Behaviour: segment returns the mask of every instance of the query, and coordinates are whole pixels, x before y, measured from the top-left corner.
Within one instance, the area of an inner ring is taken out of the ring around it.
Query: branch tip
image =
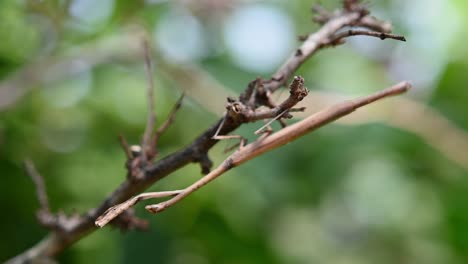
[[[341,31],[351,27],[362,27],[378,33],[391,33],[391,23],[379,21],[362,10],[356,10],[352,7],[352,3],[360,3],[360,1],[347,0],[348,11],[329,12],[323,9],[316,9],[321,15],[315,17],[323,26],[315,33],[310,35],[298,49],[302,52],[299,56],[294,56],[294,52],[268,80],[263,83],[263,88],[267,93],[271,93],[284,86],[294,73],[305,61],[319,50],[324,47],[323,43],[329,41]],[[187,148],[169,155],[146,170],[148,174],[139,185],[135,185],[129,178],[110,196],[95,209],[91,209],[87,214],[94,216],[94,212],[101,212],[109,206],[108,201],[122,201],[141,191],[146,187],[191,162],[202,153],[206,153],[218,142],[211,137],[217,129],[224,134],[229,134],[243,123],[230,120],[223,125],[220,120],[203,133]],[[53,251],[52,255],[56,255],[91,231],[94,217],[87,217],[67,227],[64,239],[52,239],[56,234],[48,235],[47,245],[40,243],[16,258],[33,259],[29,253],[33,251],[43,254]],[[292,140],[291,137],[284,139],[280,135],[298,127],[297,122],[273,134],[263,137],[264,141],[257,141],[244,147],[230,156],[233,160],[232,165],[236,166],[270,149],[275,148]],[[145,58],[145,67],[148,77],[148,119],[142,141],[142,157],[144,162],[148,161],[147,152],[154,145],[150,144],[156,118],[153,95],[154,86],[148,42],[144,42]],[[388,96],[399,94],[409,89],[411,85],[406,81],[394,88],[382,91],[380,94],[367,97],[353,105],[343,105],[342,111],[333,113],[321,111],[322,119],[313,124],[309,124],[308,129],[311,131],[323,125],[351,112],[354,107],[358,107]],[[209,182],[223,173],[227,169],[221,166],[216,168],[207,175],[183,191],[175,191],[165,196],[175,196],[174,198],[154,206],[148,206],[156,213],[166,209]],[[124,211],[134,205],[128,205],[128,201],[111,208],[95,221],[96,226],[102,227],[117,216],[115,212],[119,210]],[[135,203],[146,198],[145,193],[134,197]],[[252,144],[262,144],[267,147],[260,149],[254,149]],[[254,93],[257,88],[257,82],[248,98],[255,99]],[[283,109],[280,104],[278,114],[287,109],[292,112],[292,106]],[[239,98],[243,105],[251,107],[250,101],[244,101]],[[271,118],[274,112],[270,110],[269,115],[264,115],[262,119]],[[387,35],[378,35],[379,39]],[[342,39],[334,43],[342,43]],[[400,41],[405,41],[404,36]],[[274,141],[275,137],[280,141]],[[282,122],[281,118],[277,119]]]
[[[154,214],[158,213],[160,208],[158,205],[147,205],[149,206],[145,206],[145,209],[151,213]]]
[[[183,92],[174,105],[166,120],[164,122],[156,131],[153,136],[151,145],[155,153],[157,152],[157,146],[159,139],[163,133],[167,130],[174,121],[176,116],[176,114],[180,109],[182,105],[182,102],[185,97],[185,92]]]
[[[40,174],[35,167],[33,162],[29,159],[25,159],[27,160],[24,160],[24,165],[26,172],[31,178],[35,186],[37,198],[39,202],[40,208],[39,212],[51,214],[50,213],[50,208],[45,185],[43,177]]]
[[[151,136],[153,132],[156,121],[155,105],[154,100],[154,82],[152,68],[150,52],[149,44],[147,39],[144,39],[142,44],[143,44],[144,57],[145,63],[145,69],[147,76],[148,83],[147,86],[147,90],[148,110],[146,127],[143,136],[141,145],[143,149],[141,153],[144,162],[148,162],[148,154],[152,152],[151,140]]]
[[[161,198],[175,196],[183,192],[183,190],[176,190],[174,191],[150,192],[141,194],[133,197],[119,204],[113,206],[109,208],[100,216],[94,222],[97,227],[102,228],[117,217],[137,203],[144,200],[156,198]]]
[[[118,137],[119,137],[119,141],[121,146],[124,151],[128,160],[133,159],[134,157],[132,153],[132,151],[129,146],[127,142],[127,141],[124,136],[120,133]]]

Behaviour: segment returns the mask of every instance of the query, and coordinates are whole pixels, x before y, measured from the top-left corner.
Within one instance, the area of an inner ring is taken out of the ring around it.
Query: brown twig
[[[203,172],[208,172],[211,166],[211,162],[208,157],[208,151],[218,142],[212,138],[223,119],[220,119],[207,129],[190,144],[184,148],[161,159],[156,163],[142,167],[142,177],[137,179],[127,179],[97,207],[90,210],[86,213],[86,217],[81,218],[67,226],[65,233],[51,231],[47,237],[37,244],[11,260],[7,263],[22,263],[41,258],[55,256],[74,243],[96,229],[94,221],[109,208],[128,199],[134,195],[143,191],[156,182],[182,167],[192,162],[200,162]],[[368,28],[374,27],[384,29],[388,24],[379,25],[379,21],[359,11],[347,11],[345,12],[335,12],[333,17],[324,24],[319,31],[309,36],[297,51],[293,53],[271,78],[263,82],[263,87],[269,94],[277,90],[284,85],[302,63],[316,52],[323,47],[323,43],[327,41],[340,30],[348,26],[360,26]],[[226,135],[239,127],[243,122],[229,118],[218,132],[222,135]],[[188,86],[192,85],[189,76],[178,76],[186,81]],[[376,31],[385,31],[372,29]],[[167,66],[167,70],[171,67]]]
[[[135,196],[128,200],[124,202],[111,207],[107,210],[99,217],[95,221],[96,226],[102,227],[119,215],[137,203],[144,200],[156,198],[161,198],[170,196],[174,196],[179,194],[183,191],[178,190],[176,191],[154,192],[145,193]]]
[[[384,40],[388,38],[397,40],[405,42],[407,40],[404,36],[387,33],[383,32],[379,32],[364,30],[349,29],[349,30],[344,31],[336,34],[332,40],[331,39],[330,43],[334,43],[341,40],[342,39],[347,37],[361,35],[365,36],[369,36],[379,38],[382,40]]]
[[[405,92],[412,86],[407,82],[401,82],[401,83],[371,95],[352,100],[342,102],[331,107],[318,112],[292,125],[266,137],[262,137],[235,152],[227,158],[214,170],[204,177],[183,190],[175,191],[176,195],[172,198],[166,201],[153,205],[149,205],[144,208],[153,213],[158,213],[167,209],[180,201],[195,191],[212,181],[232,168],[256,157],[264,153],[272,150],[292,141],[309,133],[339,118],[349,114],[361,107],[367,105],[383,98],[400,94]],[[134,205],[142,199],[159,198],[164,196],[152,197],[154,193],[143,193],[111,208],[102,215],[98,219],[95,223],[98,227],[102,227],[125,210]]]
[[[272,108],[258,110],[257,108],[259,104],[257,99],[252,103],[248,103],[246,104],[239,100],[228,98],[228,103],[226,106],[227,111],[225,121],[230,118],[238,121],[242,123],[247,123],[270,118],[279,118],[278,115],[282,117],[289,118],[293,117],[288,112],[308,94],[308,90],[304,84],[304,80],[301,76],[296,76],[291,83],[289,88],[290,92],[290,96],[277,106],[273,106],[273,103],[266,100],[261,99],[261,101],[268,101],[267,106]],[[250,96],[258,98],[258,93],[251,93],[253,94]],[[217,132],[219,135],[219,128]]]
[[[254,122],[260,120],[272,118],[265,126],[255,132],[263,131],[263,128],[270,125],[275,120],[279,120],[282,118],[293,118],[289,111],[297,111],[293,107],[307,96],[308,90],[304,84],[304,80],[301,76],[296,76],[291,83],[290,87],[290,96],[277,106],[270,100],[269,96],[263,88],[261,80],[257,78],[254,84],[252,81],[248,86],[245,93],[241,94],[238,101],[228,97],[228,103],[226,107],[227,110],[218,128],[212,138],[217,140],[230,139],[239,139],[241,148],[245,145],[246,141],[241,135],[220,135],[219,132],[228,119],[236,120],[242,123]],[[258,105],[264,105],[271,108],[268,109],[258,110]]]
[[[32,179],[35,185],[36,189],[37,198],[39,202],[40,207],[37,211],[36,216],[40,224],[48,229],[53,230],[57,232],[62,233],[67,230],[68,227],[81,218],[77,215],[73,215],[69,217],[62,212],[55,214],[51,212],[48,199],[43,177],[40,174],[36,169],[32,161],[27,158],[24,162],[25,169],[27,173]]]
[[[40,207],[40,211],[47,213],[48,213],[52,212],[50,210],[46,189],[43,178],[38,172],[35,167],[33,163],[30,159],[26,159],[24,162],[25,169],[27,173],[31,178],[33,181],[35,185],[37,197]]]
[[[267,131],[271,130],[270,126],[274,121],[279,120],[281,125],[282,125],[282,128],[286,127],[286,124],[282,122],[281,117],[289,111],[290,110],[285,110],[279,114],[271,119],[272,120],[267,121],[264,125],[255,131],[254,134],[257,135],[264,133],[266,131]]]
[[[336,122],[343,125],[359,125],[372,123],[376,122],[388,126],[413,134],[421,139],[434,149],[438,151],[446,158],[457,165],[468,170],[468,153],[464,150],[468,149],[468,133],[454,123],[438,111],[422,102],[406,97],[401,97],[366,107],[364,111],[359,111]],[[313,111],[343,100],[347,98],[340,94],[327,91],[314,91],[304,100],[307,105],[311,105],[305,113],[301,113],[294,117],[301,118],[305,117]],[[413,121],[418,119],[418,123]]]
[[[215,179],[227,171],[266,152],[270,151],[305,135],[339,118],[349,114],[361,107],[387,97],[397,95],[405,92],[412,86],[407,82],[401,82],[401,83],[371,95],[364,97],[340,103],[316,113],[303,120],[266,137],[264,137],[240,149],[227,158],[215,169],[210,173],[188,187],[171,199],[154,205],[149,205],[144,208],[153,213],[158,213],[167,209],[192,193]]]
[[[182,106],[182,102],[185,96],[185,93],[182,93],[182,94],[174,105],[168,117],[164,122],[157,130],[154,134],[152,141],[152,147],[156,152],[157,148],[157,144],[160,137],[170,126],[173,122],[175,118],[176,114],[181,107]]]
[[[360,125],[376,122],[386,126],[390,126],[414,135],[422,139],[430,146],[441,153],[445,158],[457,165],[468,170],[468,152],[464,151],[468,146],[468,133],[433,107],[427,105],[423,102],[406,97],[399,97],[392,100],[389,100],[367,106],[364,111],[359,111],[338,120],[337,123],[344,125]],[[199,68],[195,70],[179,69],[179,72],[193,76],[191,80],[190,90],[193,95],[191,99],[195,101],[213,114],[217,114],[222,107],[222,103],[226,96],[234,93],[230,89],[218,81],[211,77],[209,73]],[[294,114],[294,118],[305,118],[311,113],[348,98],[341,93],[336,93],[315,87],[301,103],[307,106],[307,110],[303,109],[297,109],[305,112]],[[204,96],[203,89],[218,92],[208,99]],[[187,88],[185,81],[177,79],[176,85]],[[282,100],[288,96],[284,95],[280,96],[278,92],[275,96],[277,100]],[[418,123],[413,121],[418,119]],[[168,77],[172,78],[172,74]]]
[[[121,146],[125,153],[128,160],[132,159],[134,158],[131,150],[128,144],[126,139],[125,138],[122,134],[119,134],[119,141]]]
[[[285,84],[290,77],[304,61],[314,54],[320,49],[325,47],[330,40],[334,39],[334,35],[341,30],[347,27],[363,27],[372,30],[385,33],[391,33],[391,25],[388,23],[380,21],[368,15],[366,10],[362,8],[355,8],[351,10],[344,10],[333,15],[326,13],[327,20],[322,22],[324,22],[322,28],[316,32],[308,36],[302,36],[303,43],[287,60],[276,72],[270,80],[264,84],[266,89],[272,92],[278,89]],[[318,9],[320,13],[325,14],[324,9]]]
[[[142,153],[141,151],[142,160],[146,163],[148,160],[148,155],[152,150],[151,138],[155,126],[156,118],[155,108],[154,101],[154,82],[150,55],[149,44],[147,40],[143,41],[145,65],[145,69],[147,76],[148,83],[147,86],[148,111],[146,127],[144,132],[141,147],[142,145]]]

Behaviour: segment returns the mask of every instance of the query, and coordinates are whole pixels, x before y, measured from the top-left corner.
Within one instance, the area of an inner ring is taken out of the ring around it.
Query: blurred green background
[[[415,88],[406,97],[443,115],[444,120],[419,119],[410,111],[399,113],[415,127],[426,124],[421,133],[381,122],[365,122],[358,125],[331,125],[235,169],[161,215],[153,216],[136,205],[137,215],[150,220],[150,232],[132,231],[126,233],[107,227],[86,237],[58,257],[60,263],[338,263],[468,263],[468,121],[468,50],[465,42],[468,38],[468,2],[463,0],[395,1],[374,0],[368,4],[373,15],[392,22],[395,33],[407,36],[407,43],[361,37],[352,38],[343,46],[322,51],[307,62],[299,71],[311,90],[351,94],[366,94],[401,80],[411,80]],[[146,121],[146,81],[140,41],[147,37],[152,43],[156,84],[156,107],[160,123],[184,89],[190,91],[174,124],[160,140],[160,149],[162,156],[184,147],[223,113],[224,95],[236,95],[257,76],[268,78],[297,46],[296,36],[317,30],[309,11],[314,1],[182,0],[173,1],[75,0],[51,1],[1,0],[0,6],[0,208],[2,215],[0,222],[0,261],[5,260],[32,246],[48,232],[34,220],[38,204],[32,182],[23,171],[22,160],[31,158],[45,179],[52,209],[68,213],[83,212],[97,205],[125,178],[124,157],[116,136],[121,132],[132,143],[138,143]],[[192,87],[184,87],[178,79],[179,69],[188,66],[217,81],[226,90],[213,92],[208,85],[204,94]],[[186,186],[200,177],[200,167],[193,163],[153,186],[150,190],[171,190]],[[234,142],[221,142],[209,153],[217,165],[225,156],[222,149]],[[423,133],[431,133],[431,124],[437,125],[454,124],[428,140]],[[238,133],[250,137],[259,124],[243,127]],[[326,1],[325,6],[331,9],[339,8],[339,1]]]

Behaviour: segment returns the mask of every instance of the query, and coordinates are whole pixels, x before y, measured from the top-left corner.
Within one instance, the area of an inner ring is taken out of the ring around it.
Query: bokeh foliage
[[[157,1],[91,0],[35,1],[1,0],[0,6],[0,89],[6,89],[6,82],[15,85],[0,101],[18,91],[23,93],[0,111],[0,206],[2,213],[0,228],[0,260],[5,260],[38,242],[48,232],[38,225],[34,215],[38,205],[31,180],[23,173],[22,162],[27,157],[32,159],[45,179],[52,208],[70,213],[83,212],[95,206],[125,178],[124,155],[118,144],[117,135],[122,132],[132,144],[139,142],[146,120],[145,77],[141,53],[105,55],[119,49],[118,37],[141,28],[147,30],[155,50],[156,106],[160,124],[182,91],[164,71],[164,61],[181,65],[191,63],[206,71],[232,91],[239,92],[258,75],[268,77],[278,65],[258,57],[272,64],[254,69],[239,64],[234,52],[225,42],[225,24],[237,9],[250,8],[278,12],[290,23],[290,36],[310,32],[318,27],[310,22],[310,1],[275,1],[249,2],[232,0],[212,1]],[[59,262],[71,263],[310,263],[468,263],[468,171],[435,150],[417,135],[381,124],[372,123],[358,126],[331,125],[235,169],[165,213],[153,217],[137,206],[138,215],[151,221],[151,231],[122,233],[107,227],[85,238],[59,256]],[[401,79],[413,80],[416,88],[409,96],[433,107],[466,131],[468,127],[468,53],[462,40],[468,38],[466,27],[468,20],[468,1],[389,1],[371,1],[370,8],[375,15],[393,21],[396,33],[404,33],[409,41],[404,44],[361,37],[341,47],[320,52],[299,70],[310,89],[329,89],[340,92],[365,93],[376,90]],[[160,150],[163,156],[184,146],[216,120],[223,110],[215,113],[188,97],[174,124],[161,139]],[[201,176],[196,164],[183,168],[154,186],[152,190],[176,189],[189,184]],[[231,143],[222,142],[211,153],[213,160],[218,163],[224,158],[223,148]],[[64,61],[73,66],[46,70],[52,61]],[[31,67],[24,79],[11,81],[16,73]],[[247,126],[238,132],[250,137],[257,126]],[[261,39],[251,39],[251,45],[261,41],[265,48],[276,45],[272,42]],[[176,49],[176,57],[170,57],[171,47],[191,49],[186,53]],[[179,19],[184,19],[183,28],[169,28]],[[340,1],[327,1],[326,7],[337,8]],[[284,49],[289,52],[297,43],[293,40]],[[88,59],[79,59],[85,53],[95,55]],[[202,40],[186,39],[191,33]],[[172,39],[167,48],[164,36]],[[220,98],[206,98],[207,102]]]

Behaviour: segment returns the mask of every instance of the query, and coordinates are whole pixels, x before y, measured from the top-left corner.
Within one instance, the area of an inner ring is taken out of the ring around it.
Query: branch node
[[[302,56],[303,54],[302,50],[299,48],[298,48],[295,53],[295,56]]]
[[[202,175],[203,173],[204,175],[209,173],[213,165],[213,163],[209,157],[207,153],[205,153],[198,155],[194,160],[195,162],[200,163],[201,171]]]
[[[250,82],[245,90],[239,97],[239,101],[245,104],[248,104],[252,97],[253,97],[254,91],[260,78],[258,78]],[[234,98],[232,102],[236,100]],[[229,103],[229,98],[228,101]]]
[[[126,153],[127,160],[133,159],[134,157],[133,152],[130,148],[128,144],[126,139],[125,138],[122,134],[119,134],[119,141],[121,146],[124,151],[125,155]]]
[[[270,101],[270,94],[284,86],[296,70],[310,57],[322,48],[328,45],[338,45],[344,42],[343,38],[334,39],[340,31],[353,26],[366,28],[374,32],[391,34],[391,23],[380,21],[368,15],[368,11],[355,0],[346,0],[342,3],[345,9],[331,13],[320,7],[314,9],[319,15],[313,18],[324,26],[315,33],[310,35],[299,48],[302,52],[302,56],[290,56],[276,72],[266,81],[262,82],[259,78],[248,86],[244,96],[239,98],[238,105],[234,106],[236,99],[227,102],[232,104],[230,109],[243,114],[238,116],[249,117],[249,119],[233,119],[228,113],[220,120],[201,135],[188,147],[172,154],[158,162],[149,166],[146,151],[154,145],[148,144],[154,129],[155,120],[152,81],[152,74],[149,58],[149,49],[146,43],[146,68],[148,76],[148,121],[138,156],[133,155],[131,168],[135,168],[135,175],[145,172],[147,176],[140,181],[133,181],[133,178],[128,179],[103,202],[97,208],[89,210],[85,217],[72,217],[68,219],[62,214],[58,214],[55,218],[58,227],[66,231],[60,239],[55,239],[56,234],[52,231],[44,243],[40,243],[16,258],[29,260],[33,258],[29,255],[33,251],[40,255],[48,254],[55,255],[93,230],[91,224],[94,220],[96,215],[117,201],[122,201],[143,190],[148,186],[192,161],[197,160],[202,164],[202,170],[207,173],[212,164],[206,153],[218,142],[212,138],[212,134],[228,134],[240,126],[244,122],[273,118],[287,109],[285,113],[294,112],[292,107],[300,101],[301,93],[296,98],[292,95],[285,101],[276,107]],[[386,96],[398,94],[409,88],[409,84],[403,83],[391,89],[375,95],[339,105],[329,109],[323,110],[306,119],[291,125],[273,134],[266,134],[250,144],[240,149],[230,156],[233,165],[238,165],[267,151],[285,144],[300,136],[351,112],[357,108]],[[166,209],[211,181],[227,170],[224,166],[218,166],[207,175],[183,191],[164,192],[156,194],[141,194],[123,203],[112,207],[96,220],[95,224],[101,227],[134,204],[127,204],[132,201],[136,202],[147,197],[177,196],[169,200],[149,208],[155,213]],[[271,108],[264,111],[260,111],[257,106],[266,106]],[[282,114],[277,118],[281,122]],[[291,133],[292,129],[299,133]],[[244,112],[238,107],[244,107]],[[41,207],[48,208],[48,204]],[[376,37],[382,38],[383,34]]]
[[[145,209],[150,212],[150,213],[155,214],[159,212],[161,207],[160,208],[157,204],[155,205],[151,205],[145,206]]]

